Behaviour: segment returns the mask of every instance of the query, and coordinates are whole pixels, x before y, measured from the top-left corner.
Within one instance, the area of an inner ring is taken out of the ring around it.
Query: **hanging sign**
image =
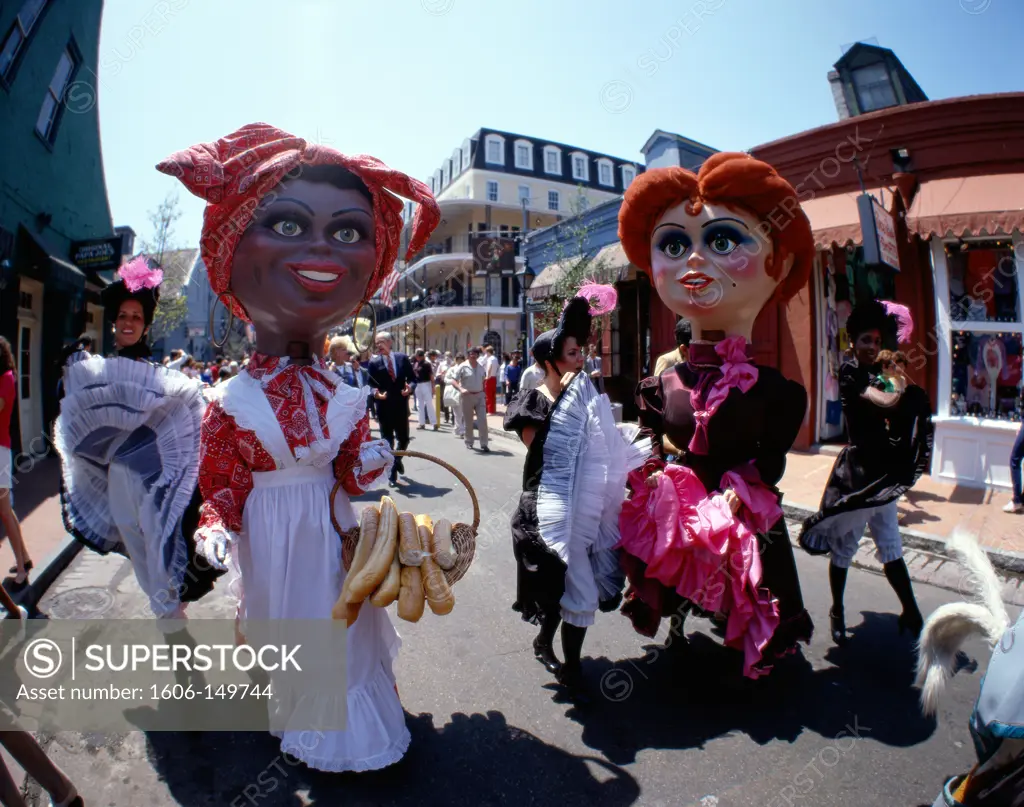
[[[857,201],[862,234],[865,264],[886,266],[893,271],[899,272],[898,246],[894,222],[891,214],[872,195],[862,194]]]

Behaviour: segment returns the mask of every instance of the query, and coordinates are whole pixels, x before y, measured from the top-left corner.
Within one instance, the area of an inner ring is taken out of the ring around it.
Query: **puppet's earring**
[[[233,307],[222,299],[223,294],[218,294],[216,300],[210,310],[209,333],[209,337],[212,344],[219,349],[225,345],[230,335],[233,324],[234,316]],[[222,302],[228,310],[228,322],[222,339],[218,341],[214,335],[215,331],[214,324],[214,314],[216,310],[216,302]],[[226,293],[234,301],[233,295],[228,292]]]
[[[375,344],[377,327],[377,320],[374,306],[365,299],[357,307],[353,323],[353,342],[358,354],[370,352]],[[369,317],[362,316],[363,310],[369,308]]]

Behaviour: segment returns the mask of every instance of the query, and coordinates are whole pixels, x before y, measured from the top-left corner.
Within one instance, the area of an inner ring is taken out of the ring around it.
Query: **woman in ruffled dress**
[[[615,425],[607,397],[599,392],[582,368],[582,351],[589,340],[593,316],[610,312],[617,302],[614,287],[590,284],[583,287],[564,309],[555,328],[537,337],[532,352],[546,372],[543,383],[514,397],[504,417],[504,430],[517,432],[527,449],[520,503],[512,521],[513,550],[517,563],[517,599],[512,608],[541,629],[533,643],[534,654],[578,703],[589,700],[582,677],[581,654],[587,628],[594,624],[596,610],[611,611],[618,607],[624,582],[615,545],[618,540],[618,516],[627,473],[642,464],[649,454],[649,442],[632,445]],[[556,658],[552,643],[560,624],[564,664]]]
[[[848,572],[865,531],[869,529],[886,578],[901,603],[898,628],[916,640],[925,622],[918,606],[904,557],[898,518],[898,501],[930,467],[934,428],[931,422],[931,404],[923,388],[913,384],[901,385],[897,391],[887,392],[878,357],[882,347],[892,348],[910,342],[914,325],[908,308],[889,301],[866,300],[853,309],[845,325],[854,351],[854,360],[844,363],[839,372],[840,394],[850,442],[837,457],[822,496],[819,511],[805,521],[798,541],[809,554],[830,554],[829,581],[831,594],[830,625],[832,641],[840,646],[847,642],[844,600]]]
[[[200,382],[151,361],[148,337],[158,301],[162,270],[152,268],[142,255],[120,267],[118,279],[104,290],[105,315],[113,324],[116,355],[105,358],[80,350],[72,352],[64,369],[61,412],[55,424],[54,440],[62,461],[62,513],[67,530],[90,549],[102,554],[114,552],[127,556],[154,615],[166,619],[184,619],[186,604],[210,592],[219,573],[195,555],[191,536],[197,524],[201,500],[198,494],[199,436],[205,405]]]
[[[630,262],[651,274],[659,297],[672,311],[692,322],[693,336],[686,360],[640,383],[637,393],[641,424],[654,437],[655,452],[663,454],[629,477],[631,492],[621,514],[623,562],[630,583],[622,610],[640,634],[655,637],[662,617],[669,617],[678,632],[688,612],[713,617],[723,626],[725,644],[742,652],[744,675],[754,679],[768,672],[777,657],[796,651],[798,641],[809,642],[814,625],[804,607],[798,575],[776,488],[808,407],[805,389],[773,368],[754,364],[751,340],[755,319],[771,301],[786,301],[804,287],[815,254],[810,224],[799,206],[795,190],[767,164],[740,153],[717,153],[704,162],[698,174],[676,167],[647,171],[628,188],[620,213],[619,235]],[[666,440],[680,452],[667,465],[663,459]]]
[[[247,368],[219,387],[203,423],[200,483],[205,505],[196,538],[199,551],[221,569],[231,565],[240,576],[240,615],[243,634],[247,620],[329,619],[345,579],[341,539],[332,526],[332,508],[342,530],[358,523],[349,496],[366,492],[395,461],[385,441],[371,440],[365,389],[349,386],[316,355],[329,328],[367,302],[393,270],[403,229],[401,196],[419,203],[407,255],[418,252],[439,220],[439,210],[427,186],[366,155],[349,157],[264,124],[251,124],[223,138],[178,152],[157,166],[160,171],[179,178],[189,190],[207,201],[200,247],[213,291],[232,313],[255,325],[256,347]],[[403,758],[410,741],[392,667],[401,642],[385,610],[366,602],[347,632],[347,690],[337,691],[323,709],[347,706],[347,729],[326,731],[311,745],[298,730],[275,731],[283,751],[322,771],[359,771],[383,768]],[[336,479],[344,487],[331,502]]]

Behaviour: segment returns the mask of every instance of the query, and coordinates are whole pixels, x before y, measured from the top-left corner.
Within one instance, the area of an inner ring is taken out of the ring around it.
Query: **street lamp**
[[[516,271],[515,276],[519,281],[521,291],[523,311],[521,317],[521,328],[524,343],[523,358],[524,362],[528,362],[529,351],[532,341],[532,316],[528,312],[527,305],[528,297],[527,293],[535,277],[534,273],[529,264],[528,259],[524,256],[521,268]]]

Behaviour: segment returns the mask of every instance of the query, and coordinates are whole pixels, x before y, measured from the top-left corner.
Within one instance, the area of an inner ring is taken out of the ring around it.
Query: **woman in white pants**
[[[419,418],[419,430],[424,430],[429,422],[436,432],[439,428],[434,403],[434,382],[432,365],[427,359],[423,348],[416,351],[413,363],[413,373],[416,379],[415,394]]]

